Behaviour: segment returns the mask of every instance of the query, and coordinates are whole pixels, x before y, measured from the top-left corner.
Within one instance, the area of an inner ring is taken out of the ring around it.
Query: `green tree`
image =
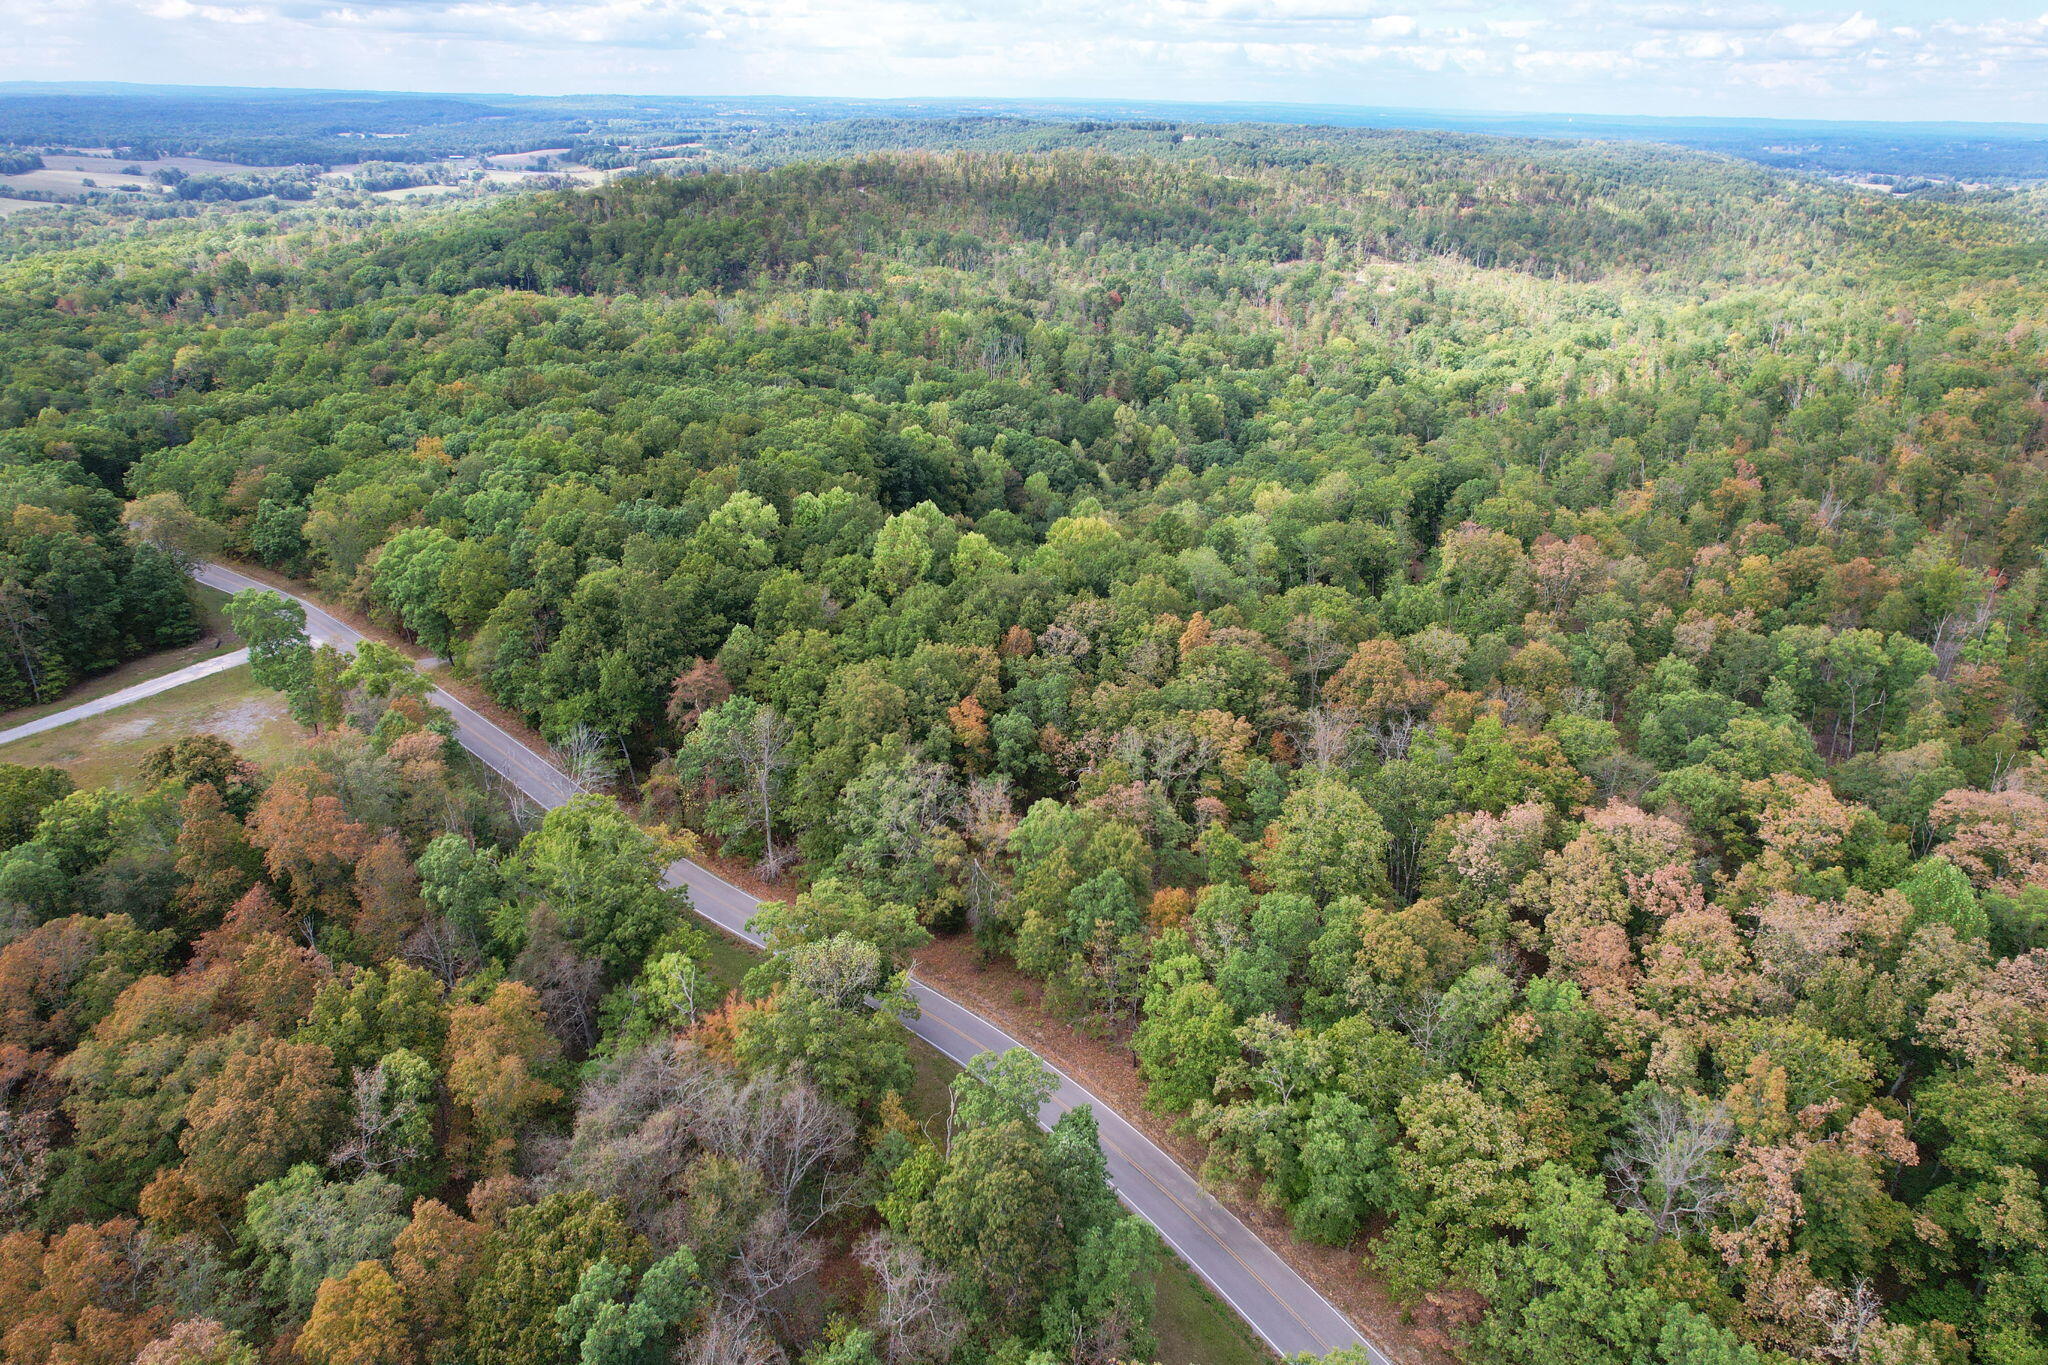
[[[1326,905],[1349,895],[1378,900],[1389,892],[1386,862],[1390,839],[1377,814],[1352,787],[1333,777],[1319,777],[1285,799],[1279,820],[1269,830],[1261,866],[1274,890],[1308,896],[1318,905]]]
[[[1908,924],[1909,930],[1927,924],[1946,924],[1960,939],[1982,941],[1990,935],[1990,920],[1967,876],[1944,857],[1936,855],[1916,863],[1896,889],[1912,904],[1914,912]]]
[[[69,774],[56,767],[33,767],[0,763],[0,851],[10,849],[32,837],[42,812],[55,802],[70,794],[76,788]]]
[[[1189,952],[1162,959],[1155,955],[1140,1023],[1130,1043],[1148,1087],[1147,1104],[1168,1112],[1184,1112],[1211,1099],[1217,1077],[1239,1054],[1234,1032],[1236,1020],[1217,988],[1204,976],[1199,959]]]
[[[392,1181],[374,1172],[347,1183],[325,1182],[316,1166],[301,1163],[282,1176],[254,1187],[247,1196],[242,1234],[265,1299],[293,1318],[305,1318],[323,1281],[344,1274],[361,1261],[383,1258],[407,1223],[407,1195]]]
[[[646,1242],[630,1229],[617,1203],[579,1192],[551,1194],[537,1203],[508,1211],[494,1255],[471,1289],[468,1304],[470,1358],[480,1365],[568,1365],[579,1358],[582,1338],[567,1340],[556,1314],[577,1298],[588,1266],[605,1261],[631,1277],[647,1266],[651,1258]]]
[[[237,592],[224,607],[230,621],[249,648],[252,673],[258,683],[284,694],[293,717],[303,725],[314,726],[319,718],[319,697],[314,665],[314,652],[306,633],[306,613],[299,603],[267,589],[253,588]]]
[[[629,1269],[604,1257],[585,1266],[573,1296],[554,1311],[565,1351],[573,1351],[580,1365],[658,1365],[671,1357],[675,1333],[686,1330],[707,1296],[691,1251],[679,1249],[648,1266],[634,1287]]]
[[[1645,1281],[1642,1251],[1648,1242],[1649,1225],[1640,1215],[1615,1211],[1600,1184],[1547,1162],[1531,1175],[1528,1202],[1514,1221],[1521,1237],[1493,1245],[1479,1278],[1490,1305],[1474,1336],[1484,1357],[1507,1362],[1545,1362],[1564,1358],[1596,1365],[1633,1365],[1660,1336],[1662,1307],[1657,1292]]]
[[[637,968],[657,942],[689,912],[687,893],[662,883],[668,853],[661,840],[631,819],[611,798],[584,794],[549,812],[539,828],[525,837],[506,868],[511,878],[554,915],[567,939],[582,953],[602,963],[614,980]],[[530,912],[514,924],[500,916],[500,937],[515,946],[523,944],[529,931]]]

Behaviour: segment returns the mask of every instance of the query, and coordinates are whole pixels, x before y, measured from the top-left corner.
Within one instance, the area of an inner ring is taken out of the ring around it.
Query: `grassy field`
[[[195,663],[237,649],[241,642],[228,623],[222,608],[229,594],[196,584],[191,585],[201,622],[202,635],[191,645],[138,658],[100,675],[85,680],[49,702],[0,713],[0,731],[146,681]]]
[[[134,198],[162,198],[162,188],[147,179],[105,171],[78,171],[47,169],[0,176],[0,185],[23,191],[40,191],[66,197],[77,197],[95,189],[103,191],[129,190]]]
[[[305,734],[289,717],[280,694],[256,684],[246,664],[116,710],[0,746],[0,762],[61,767],[70,773],[78,786],[134,789],[140,785],[140,759],[157,746],[189,734],[213,733],[233,743],[246,757],[266,768],[287,760]]]

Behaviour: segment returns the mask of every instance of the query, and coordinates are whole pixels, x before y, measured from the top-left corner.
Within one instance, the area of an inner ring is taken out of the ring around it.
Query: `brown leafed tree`
[[[345,1096],[326,1046],[266,1038],[253,1049],[236,1053],[195,1090],[185,1109],[186,1128],[179,1142],[186,1155],[185,1171],[195,1188],[205,1195],[234,1197],[283,1174],[299,1161],[316,1160],[329,1149],[344,1115]]]
[[[263,849],[267,870],[281,889],[287,890],[294,908],[300,915],[346,917],[352,909],[352,891],[356,865],[373,840],[369,828],[349,818],[325,775],[309,767],[298,767],[279,776],[256,805],[248,823],[254,840]]]
[[[98,1224],[77,1223],[51,1236],[22,1231],[0,1238],[0,1357],[12,1365],[129,1365],[138,1352],[170,1325],[170,1309],[150,1302],[145,1290],[144,1249],[140,1227],[131,1219],[121,1218]]]
[[[344,1277],[327,1279],[320,1285],[310,1316],[296,1339],[294,1351],[311,1365],[412,1365],[417,1359],[415,1336],[404,1291],[381,1261],[360,1261]]]
[[[557,1062],[561,1049],[546,1028],[539,998],[531,986],[505,981],[481,1002],[457,1007],[450,1014],[448,1090],[456,1112],[450,1155],[457,1169],[473,1177],[508,1171],[520,1132],[563,1094],[541,1075]]]
[[[183,883],[177,895],[181,924],[189,935],[217,926],[233,906],[254,885],[262,869],[262,856],[249,841],[243,821],[227,809],[219,790],[211,782],[198,782],[189,788],[181,804],[176,869]]]
[[[396,1237],[389,1260],[391,1271],[405,1295],[411,1326],[428,1358],[440,1358],[441,1348],[461,1338],[466,1330],[466,1304],[469,1291],[488,1248],[489,1234],[481,1224],[459,1215],[437,1200],[419,1199],[413,1206],[411,1223]]]
[[[705,711],[725,700],[732,694],[732,688],[717,660],[693,659],[691,667],[679,675],[672,686],[667,706],[668,718],[679,730],[687,732]]]

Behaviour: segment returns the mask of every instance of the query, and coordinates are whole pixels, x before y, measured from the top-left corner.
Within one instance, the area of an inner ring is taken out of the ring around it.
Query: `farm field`
[[[83,170],[50,168],[0,176],[0,188],[76,197],[92,190],[130,190],[138,196],[162,194],[162,188],[147,178],[147,171],[141,176],[121,173],[123,168],[134,163],[109,163],[110,169]]]
[[[127,167],[138,167],[144,176],[159,170],[175,169],[191,174],[234,174],[259,169],[239,163],[197,157],[177,156],[141,159],[77,153],[45,152],[43,158],[48,169],[86,173],[95,176],[120,174]]]
[[[45,163],[41,169],[0,175],[0,215],[49,201],[71,202],[106,193],[134,200],[170,198],[173,191],[154,177],[160,172],[227,180],[301,176],[310,168],[303,163],[249,164],[186,155],[148,159],[49,151],[40,153]],[[557,184],[564,178],[576,184],[599,183],[611,173],[572,164],[534,169],[544,159],[566,155],[571,149],[560,147],[482,157],[453,157],[422,165],[422,169],[452,177],[457,183],[424,185],[368,191],[372,198],[388,202],[458,196],[481,186],[502,190]],[[356,160],[313,168],[317,184],[347,190],[353,178],[381,162]],[[51,198],[7,198],[10,194]]]

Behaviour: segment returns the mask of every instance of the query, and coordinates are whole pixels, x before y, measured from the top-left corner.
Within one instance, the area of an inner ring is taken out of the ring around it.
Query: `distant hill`
[[[22,146],[107,146],[128,152],[204,156],[255,165],[354,161],[372,146],[380,160],[425,161],[460,155],[525,151],[596,136],[654,141],[666,136],[718,136],[867,118],[917,122],[994,118],[1046,123],[1147,121],[1418,129],[1526,137],[1663,143],[1746,159],[1766,166],[1889,183],[1918,181],[2003,182],[2048,178],[2048,126],[2004,123],[1902,123],[1642,117],[1288,104],[1096,100],[824,99],[776,96],[722,97],[599,95],[562,97],[73,83],[0,82],[0,143]]]

